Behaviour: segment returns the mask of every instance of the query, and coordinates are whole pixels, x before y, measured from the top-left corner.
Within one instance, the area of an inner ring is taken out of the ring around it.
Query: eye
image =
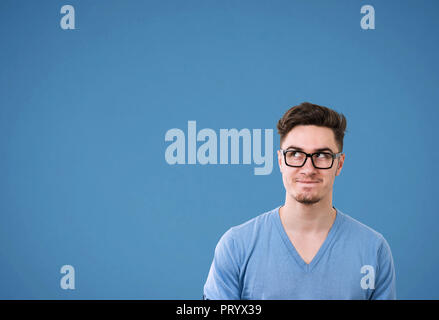
[[[315,154],[316,158],[323,159],[327,159],[331,158],[331,155],[327,153],[317,153]]]
[[[296,151],[292,151],[291,155],[293,155],[291,156],[295,158],[299,158],[303,157],[303,153]]]

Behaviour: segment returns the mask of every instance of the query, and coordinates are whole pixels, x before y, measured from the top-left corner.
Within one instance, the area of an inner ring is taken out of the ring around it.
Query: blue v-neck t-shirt
[[[393,259],[389,245],[381,234],[337,209],[335,219],[324,242],[309,264],[304,261],[292,244],[282,224],[277,207],[227,231],[218,242],[203,293],[203,299],[240,299],[244,300],[283,299],[396,299],[395,274]]]

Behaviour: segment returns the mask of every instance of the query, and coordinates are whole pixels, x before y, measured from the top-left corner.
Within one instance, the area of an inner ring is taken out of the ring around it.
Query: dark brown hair
[[[301,125],[312,125],[326,127],[332,129],[337,144],[339,148],[338,152],[342,152],[343,148],[343,140],[346,129],[347,123],[345,116],[333,110],[323,106],[312,104],[308,102],[304,102],[299,105],[293,107],[288,110],[278,122],[277,125],[278,132],[280,136],[280,143],[282,146],[282,143],[287,134],[296,126]]]

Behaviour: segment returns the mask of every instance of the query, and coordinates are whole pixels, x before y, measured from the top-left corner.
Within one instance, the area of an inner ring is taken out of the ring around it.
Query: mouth
[[[301,184],[306,187],[312,187],[316,185],[318,185],[316,184],[320,182],[316,181],[297,181],[297,183]]]

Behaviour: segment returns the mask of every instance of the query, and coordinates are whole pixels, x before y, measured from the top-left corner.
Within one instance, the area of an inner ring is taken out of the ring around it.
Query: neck
[[[332,195],[326,199],[324,199],[314,204],[303,204],[292,198],[287,194],[285,203],[279,210],[281,220],[285,228],[289,231],[300,234],[311,234],[323,232],[327,232],[331,228],[336,216],[336,211],[332,206]]]

